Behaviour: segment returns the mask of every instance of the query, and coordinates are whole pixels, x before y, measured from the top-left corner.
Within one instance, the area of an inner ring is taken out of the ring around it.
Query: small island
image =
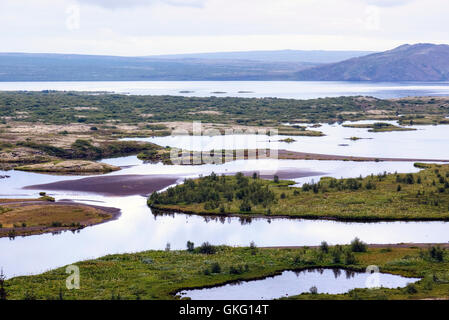
[[[102,174],[120,170],[120,167],[115,166],[99,162],[90,161],[82,160],[68,160],[64,161],[55,161],[43,163],[20,166],[13,169],[21,171],[38,172],[46,173],[65,174]]]
[[[369,128],[368,132],[383,132],[402,131],[413,131],[417,130],[416,128],[404,127],[397,126],[389,123],[379,122],[375,122],[377,123],[369,124],[343,124],[343,127],[352,128]]]
[[[46,233],[52,233],[69,230],[75,231],[89,226],[113,220],[119,216],[120,210],[113,208],[109,208],[80,204],[68,201],[55,202],[54,198],[48,196],[43,192],[41,192],[41,197],[36,199],[0,199],[0,237],[6,237],[13,238],[17,236],[25,236]]]
[[[260,179],[255,172],[252,177],[245,177],[241,172],[233,176],[219,176],[215,174],[194,180],[186,179],[184,184],[172,187],[163,192],[155,192],[148,198],[148,205],[157,211],[180,212],[203,215],[223,215],[252,217],[286,217],[316,219],[331,219],[347,221],[392,221],[449,220],[449,165],[443,165],[418,163],[414,166],[424,169],[420,172],[406,174],[386,173],[365,177],[342,179],[324,177],[314,183],[306,183],[299,187],[290,187],[296,182],[279,180],[275,175],[273,180]]]

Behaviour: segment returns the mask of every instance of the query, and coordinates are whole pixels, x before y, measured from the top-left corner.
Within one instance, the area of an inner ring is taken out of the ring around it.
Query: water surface
[[[296,295],[303,293],[308,293],[312,287],[316,287],[317,293],[338,294],[345,293],[356,288],[360,288],[373,287],[370,284],[375,282],[377,287],[392,288],[404,287],[409,283],[413,283],[419,280],[418,278],[407,278],[396,275],[379,273],[374,275],[366,273],[358,272],[342,269],[315,269],[317,268],[299,271],[285,271],[278,275],[259,280],[243,281],[210,288],[187,290],[178,293],[183,297],[188,297],[194,300],[269,300]],[[372,278],[378,276],[378,282]],[[368,280],[369,277],[374,280]]]

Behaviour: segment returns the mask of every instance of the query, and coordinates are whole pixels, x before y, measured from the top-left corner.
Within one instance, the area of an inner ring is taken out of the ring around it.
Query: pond
[[[262,279],[246,281],[240,281],[210,288],[204,288],[188,290],[184,290],[178,293],[183,298],[187,297],[193,300],[269,300],[296,295],[303,293],[309,293],[313,287],[316,288],[317,293],[338,294],[346,293],[351,290],[357,288],[369,288],[376,287],[393,288],[404,287],[409,283],[413,283],[421,279],[415,278],[406,278],[401,276],[383,273],[377,273],[373,274],[342,269],[328,269],[315,268],[298,271],[285,271],[278,275]]]

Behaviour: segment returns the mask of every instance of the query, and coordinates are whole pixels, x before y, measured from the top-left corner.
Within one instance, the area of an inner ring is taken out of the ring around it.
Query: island
[[[0,238],[5,237],[14,238],[18,236],[26,236],[47,233],[55,233],[68,230],[75,231],[93,225],[109,221],[118,218],[120,211],[119,209],[80,204],[69,201],[61,201],[55,202],[54,198],[47,196],[43,191],[40,198],[32,199],[0,199]]]
[[[292,187],[295,181],[284,181],[275,176],[273,180],[260,179],[255,172],[251,178],[238,173],[234,176],[219,176],[214,174],[196,179],[186,179],[183,184],[172,187],[162,192],[154,192],[148,199],[148,205],[156,211],[182,212],[192,214],[255,217],[282,217],[316,219],[331,219],[347,221],[402,221],[449,220],[449,165],[415,163],[415,166],[424,169],[417,173],[400,174],[396,173],[386,173],[365,177],[341,179],[325,177],[314,183],[306,183],[299,187]]]
[[[69,174],[83,175],[84,174],[100,174],[107,173],[120,170],[120,167],[115,166],[99,162],[88,161],[82,160],[68,160],[64,161],[55,161],[43,163],[20,166],[13,168],[16,170],[22,171],[37,172],[46,173]]]

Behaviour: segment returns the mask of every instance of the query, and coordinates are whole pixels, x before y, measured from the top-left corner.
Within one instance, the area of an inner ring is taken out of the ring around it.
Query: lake
[[[88,81],[74,82],[0,82],[0,90],[21,90],[32,91],[51,90],[74,91],[105,91],[125,94],[146,95],[176,95],[201,97],[214,96],[255,97],[270,97],[304,99],[324,97],[353,96],[361,95],[382,98],[394,98],[412,96],[449,95],[449,82],[345,82],[287,81],[112,81],[106,82]],[[224,92],[219,94],[213,92]]]

